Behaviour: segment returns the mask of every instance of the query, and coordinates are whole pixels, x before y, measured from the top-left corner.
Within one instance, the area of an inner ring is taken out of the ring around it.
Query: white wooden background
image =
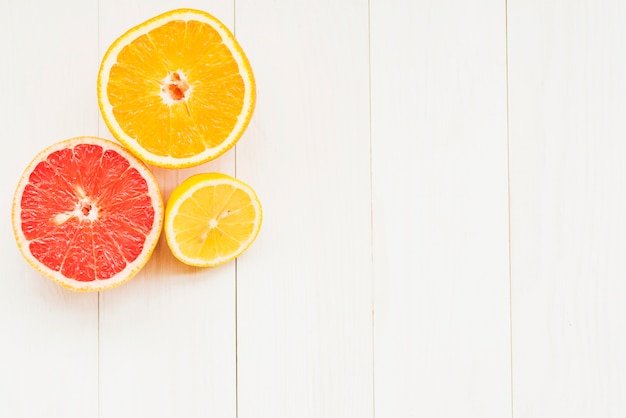
[[[1,160],[0,417],[84,417],[362,418],[440,417],[589,418],[626,416],[626,151],[624,128],[626,109],[626,2],[619,0],[267,0],[0,0],[0,116],[3,128]],[[205,9],[233,29],[252,62],[258,86],[258,104],[250,127],[235,149],[212,163],[182,171],[154,169],[167,197],[174,186],[193,172],[216,170],[235,174],[258,190],[266,215],[259,239],[238,261],[213,269],[188,268],[175,261],[162,240],[146,268],[127,285],[101,294],[73,294],[39,275],[20,257],[10,227],[10,206],[15,185],[30,159],[44,146],[71,136],[96,135],[112,139],[98,113],[95,84],[100,59],[110,43],[125,30],[156,14],[181,6]]]

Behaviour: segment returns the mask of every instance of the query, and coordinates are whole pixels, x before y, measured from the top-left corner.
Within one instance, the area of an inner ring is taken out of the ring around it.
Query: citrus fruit
[[[166,207],[164,226],[167,242],[174,256],[185,264],[202,267],[219,265],[238,257],[250,246],[257,236],[262,222],[262,208],[257,196],[251,187],[240,180],[221,173],[202,173],[190,177],[184,181],[172,192]]]
[[[38,271],[67,288],[77,291],[99,291],[117,286],[134,276],[147,262],[158,240],[162,227],[164,204],[155,178],[143,163],[117,143],[94,137],[79,137],[58,142],[39,153],[26,168],[15,190],[12,211],[12,223],[17,244],[24,258]]]
[[[255,104],[255,83],[248,59],[231,32],[217,19],[206,12],[190,9],[178,9],[157,16],[129,30],[112,43],[104,55],[98,75],[98,102],[105,122],[113,135],[145,162],[162,167],[177,168],[193,166],[213,159],[224,153],[238,141],[249,123]]]

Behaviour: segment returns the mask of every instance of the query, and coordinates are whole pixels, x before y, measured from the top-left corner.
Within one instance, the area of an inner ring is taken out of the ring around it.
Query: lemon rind
[[[256,239],[260,231],[263,218],[262,207],[257,195],[253,188],[244,182],[238,179],[222,173],[202,173],[191,176],[178,186],[172,193],[168,201],[165,212],[164,227],[164,231],[167,243],[174,257],[185,264],[198,267],[214,267],[228,262],[242,255],[251,245]],[[253,230],[247,240],[243,242],[237,250],[224,256],[212,259],[206,259],[190,257],[186,255],[181,251],[175,238],[176,233],[173,227],[173,221],[181,205],[196,192],[205,187],[216,186],[219,185],[229,185],[245,191],[249,195],[256,214]]]

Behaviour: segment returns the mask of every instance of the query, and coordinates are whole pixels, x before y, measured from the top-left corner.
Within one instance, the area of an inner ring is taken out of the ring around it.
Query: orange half
[[[233,34],[217,19],[204,11],[189,9],[178,9],[157,16],[127,31],[112,44],[104,55],[98,75],[98,101],[104,120],[114,137],[145,162],[161,167],[176,168],[194,166],[216,158],[228,150],[239,140],[250,121],[256,101],[254,77],[248,60]]]

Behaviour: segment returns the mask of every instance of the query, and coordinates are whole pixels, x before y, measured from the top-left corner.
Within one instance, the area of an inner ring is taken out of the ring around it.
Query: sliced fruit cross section
[[[195,175],[187,179],[176,188],[168,201],[165,217],[165,232],[168,244],[176,258],[187,264],[200,267],[215,266],[229,261],[242,254],[252,243],[258,235],[262,221],[262,212],[261,205],[255,192],[250,186],[240,180],[221,173],[206,173]]]
[[[103,290],[119,285],[134,276],[147,262],[156,244],[161,231],[164,212],[163,202],[156,179],[144,164],[122,147],[110,141],[92,137],[80,137],[59,142],[38,154],[26,169],[18,185],[14,196],[12,216],[14,233],[18,246],[26,260],[36,269],[53,280],[72,290],[83,291]]]

